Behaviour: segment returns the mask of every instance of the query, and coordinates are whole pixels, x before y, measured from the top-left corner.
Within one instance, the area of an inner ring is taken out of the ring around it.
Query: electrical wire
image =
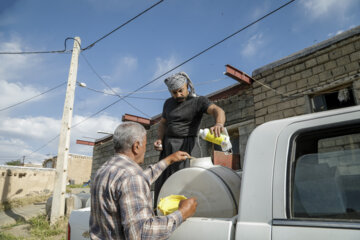
[[[145,13],[153,8],[165,0],[160,0],[160,1],[154,4],[148,8],[138,14],[124,23],[119,26],[110,32],[106,34],[94,42],[90,44],[86,47],[80,50],[84,51],[89,49],[93,47],[95,44],[104,39],[113,33],[131,22]],[[31,51],[11,52],[0,52],[0,54],[4,54],[2,55],[9,54],[44,54],[63,53],[69,53],[73,51],[71,50],[65,50],[67,49],[66,44],[67,40],[72,39],[76,40],[75,39],[71,37],[69,37],[65,39],[64,44],[64,50],[41,51]]]
[[[97,72],[87,59],[84,54],[81,53],[81,55],[84,59],[87,64],[93,72],[105,85],[107,87],[116,95],[120,98],[124,100],[124,102],[128,104],[129,106],[146,116],[150,118],[150,116],[138,108],[136,107],[132,104],[127,101],[128,100],[123,99],[121,95],[120,95],[115,91],[112,88]]]
[[[95,116],[105,110],[116,104],[125,98],[144,88],[167,74],[180,67],[199,56],[232,37],[253,25],[258,22],[273,14],[291,3],[295,1],[296,0],[291,0],[286,3],[268,13],[247,25],[246,26],[231,34],[207,48],[198,53],[186,60],[174,67],[157,77],[143,85],[138,88],[132,92],[127,94],[119,99],[106,106],[83,120],[74,125],[73,127],[77,126],[82,123]]]
[[[0,111],[3,111],[8,109],[14,107],[23,103],[25,103],[33,99],[45,94],[58,88],[61,87],[61,86],[66,84],[66,82],[64,82],[46,91],[34,96],[27,99],[19,102],[17,103],[4,108],[0,109]]]
[[[119,94],[135,93],[137,94],[150,93],[167,92],[170,90],[166,89],[161,89],[159,90],[140,91],[136,92],[130,91],[132,92],[116,92]],[[198,86],[203,85],[210,83],[222,81],[226,78],[224,77],[218,79],[200,82],[199,82],[195,84],[194,82],[194,86]],[[114,96],[118,96],[117,94],[113,94],[109,93],[99,90],[85,86],[82,86],[82,87],[91,91],[107,95]],[[161,98],[155,98],[139,97],[129,96],[128,98],[146,99],[153,100],[165,100],[167,99]]]
[[[52,142],[60,136],[60,134],[57,134],[56,136],[50,139],[50,140],[40,147],[33,151],[29,154],[26,156],[24,157],[28,158],[33,154],[39,151],[44,148],[49,144]]]
[[[162,77],[176,69],[192,60],[213,48],[223,42],[234,36],[239,33],[248,28],[256,23],[273,14],[286,6],[295,1],[296,0],[291,0],[276,9],[268,13],[254,21],[237,31],[214,44],[198,53],[164,73],[133,91],[133,92],[126,95],[122,97],[108,105],[102,108],[81,121],[70,127],[74,128],[93,117],[102,112],[121,101],[124,98],[128,97],[134,93],[144,88]],[[50,141],[43,146],[32,152],[34,153],[40,150],[54,140],[55,139],[51,139]]]
[[[94,92],[100,93],[106,95],[114,96],[118,96],[118,94],[107,93],[107,92],[102,91],[91,88],[86,86],[87,87],[82,87],[84,88]],[[143,97],[139,97],[129,96],[128,98],[142,99],[149,100],[159,100],[163,101],[167,99],[161,98],[157,98]]]
[[[66,50],[67,48],[67,44],[66,46],[67,41],[75,38],[69,37],[64,40],[64,50],[60,50],[46,51],[33,51],[25,52],[27,51],[15,52],[0,52],[0,54],[4,55],[5,54],[44,54],[61,53],[69,53],[73,51],[71,50]]]
[[[271,87],[255,79],[253,79],[254,81],[258,83],[264,87],[269,89],[273,91],[284,99],[294,99],[300,97],[307,96],[317,91],[313,88],[305,89],[304,91],[292,94],[288,93],[282,93]],[[318,91],[322,94],[330,94],[336,92],[338,92],[339,89],[334,89],[326,90],[324,91],[319,89]],[[349,77],[348,76],[348,80],[353,80],[360,77],[360,73],[353,76]],[[337,83],[338,82],[343,82],[344,80],[345,79],[340,79],[333,82],[332,83],[333,85]],[[348,89],[352,89],[353,90],[354,88],[349,86]]]
[[[104,39],[116,31],[128,24],[137,18],[153,8],[165,0],[160,0],[160,1],[154,4],[148,8],[138,14],[124,23],[119,26],[110,32],[106,34],[97,40],[86,47],[81,50],[84,51],[88,49],[93,47],[95,44]]]

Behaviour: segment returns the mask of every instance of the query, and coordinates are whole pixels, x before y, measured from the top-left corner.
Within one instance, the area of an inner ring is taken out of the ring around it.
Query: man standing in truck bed
[[[223,130],[225,119],[225,114],[222,109],[209,101],[206,97],[200,96],[196,96],[192,83],[188,75],[184,72],[180,72],[169,77],[164,81],[168,88],[172,97],[167,99],[163,107],[162,117],[159,124],[158,131],[158,139],[153,143],[156,150],[161,151],[160,160],[177,151],[184,151],[195,157],[201,157],[200,148],[196,141],[202,117],[204,113],[210,114],[214,117],[215,125],[209,129],[213,133],[218,137]],[[156,205],[159,192],[163,184],[169,176],[179,170],[190,166],[189,159],[185,161],[173,164],[164,171],[155,184],[154,204]]]

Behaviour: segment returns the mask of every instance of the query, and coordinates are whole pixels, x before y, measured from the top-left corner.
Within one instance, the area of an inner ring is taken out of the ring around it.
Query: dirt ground
[[[63,240],[67,239],[67,220],[65,220],[61,222],[61,229],[63,229],[63,233],[59,234],[55,236],[48,236],[41,238],[38,237],[31,234],[30,229],[31,231],[31,227],[30,224],[26,223],[14,226],[6,226],[0,227],[0,232],[6,234],[6,235],[10,235],[15,238],[3,238],[0,234],[0,239],[3,240],[12,239],[10,240],[17,239],[36,240],[40,239],[53,240]]]
[[[40,239],[53,240],[65,240],[67,237],[67,227],[68,219],[65,219],[59,222],[60,226],[60,229],[64,231],[63,232],[55,236],[38,237],[32,234],[31,233],[31,226],[30,224],[25,222],[23,223],[10,224],[2,226],[0,226],[0,240],[12,240],[16,239],[23,240],[36,240]],[[70,192],[75,193],[85,192],[89,192],[89,188],[82,188],[80,189],[71,189]],[[20,215],[14,208],[14,211],[13,209],[14,215],[19,215],[19,216],[23,214],[23,211]],[[38,214],[45,214],[45,211],[39,211]],[[29,218],[24,218],[25,221]],[[44,204],[45,206],[45,201]]]

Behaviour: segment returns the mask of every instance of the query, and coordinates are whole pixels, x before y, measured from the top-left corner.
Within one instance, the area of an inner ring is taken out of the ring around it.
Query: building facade
[[[74,154],[69,154],[68,165],[67,182],[73,184],[82,184],[90,180],[92,165],[93,161],[91,156],[87,156]],[[49,159],[46,159],[43,163],[43,167],[46,168],[56,168],[56,166],[57,156],[54,157]]]
[[[227,118],[225,125],[231,137],[234,153],[239,154],[241,164],[244,158],[247,140],[253,129],[257,126],[268,121],[349,106],[359,105],[360,101],[360,25],[341,34],[295,53],[289,56],[269,64],[253,71],[251,84],[241,82],[235,85],[217,92],[208,96],[214,103],[224,109]],[[151,120],[147,132],[147,150],[143,167],[158,162],[159,152],[154,150],[152,142],[156,141],[159,115]],[[94,166],[92,172],[92,177],[99,166],[107,160],[113,153],[111,136],[96,142],[94,148]],[[210,144],[200,140],[203,156],[212,156],[215,148]],[[210,116],[204,116],[200,128],[211,127],[214,123]]]

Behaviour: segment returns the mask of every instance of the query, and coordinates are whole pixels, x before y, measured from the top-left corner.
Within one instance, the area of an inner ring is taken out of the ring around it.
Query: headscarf
[[[189,95],[192,96],[196,96],[194,88],[192,82],[189,77],[185,72],[179,72],[165,79],[164,81],[170,91],[172,91],[180,88],[186,83],[188,83],[189,88],[190,86],[190,91]]]

